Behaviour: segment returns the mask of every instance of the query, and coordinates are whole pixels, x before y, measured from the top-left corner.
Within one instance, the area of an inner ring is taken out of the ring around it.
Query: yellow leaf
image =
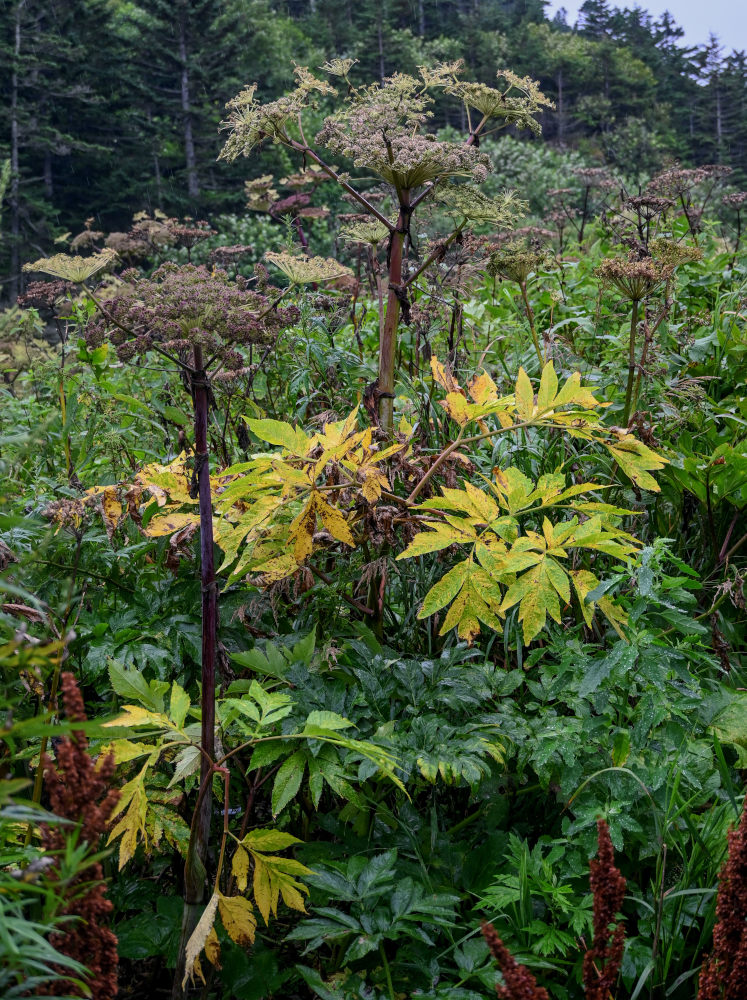
[[[313,546],[313,536],[316,524],[316,500],[313,493],[306,506],[299,515],[295,518],[290,527],[288,536],[289,540],[294,542],[294,556],[298,564],[302,564],[311,553]]]
[[[170,727],[168,718],[164,715],[150,711],[140,706],[132,705],[123,705],[124,711],[114,719],[102,724],[106,727],[115,727],[122,726],[135,727],[147,724],[153,724],[159,727],[171,728]]]
[[[532,384],[525,370],[521,366],[517,379],[515,389],[515,399],[518,415],[523,422],[531,419],[534,409],[534,398]]]
[[[355,547],[355,540],[345,519],[342,512],[328,504],[318,493],[315,502],[316,507],[321,517],[324,526],[331,535],[338,540],[352,547]]]
[[[539,411],[547,410],[554,400],[557,393],[558,385],[558,380],[554,368],[553,362],[551,361],[543,367],[538,393],[537,404]]]
[[[282,881],[280,884],[280,891],[284,902],[288,907],[306,913],[305,902],[301,893],[288,881]]]
[[[144,533],[149,537],[161,537],[172,534],[181,529],[189,525],[199,525],[199,515],[188,512],[174,512],[172,513],[155,515],[149,522],[147,528],[144,529]]]
[[[262,575],[266,584],[276,582],[296,572],[298,568],[298,563],[293,555],[282,555],[271,559],[254,567],[254,572]]]
[[[213,927],[220,894],[215,892],[211,897],[201,917],[187,943],[185,951],[185,972],[182,982],[182,990],[186,987],[187,981],[191,980],[194,984],[194,973],[198,974],[204,984],[205,980],[199,965],[199,956],[206,944],[209,934]]]
[[[431,369],[434,380],[448,392],[460,391],[460,387],[454,378],[449,369],[444,367],[435,356],[431,356]]]
[[[498,397],[497,387],[490,376],[485,371],[479,375],[475,375],[473,379],[468,383],[467,388],[470,395],[475,402],[480,405],[495,402]]]
[[[578,596],[581,609],[587,627],[591,627],[595,606],[593,602],[586,602],[586,596],[599,585],[599,581],[595,574],[587,570],[572,570],[570,573],[576,591]]]
[[[361,488],[364,498],[371,504],[375,503],[380,499],[381,493],[381,486],[378,475],[374,471],[369,471],[365,477]]]
[[[450,417],[461,426],[466,425],[470,418],[469,410],[471,405],[461,392],[450,392],[440,405],[444,408]]]
[[[111,831],[107,843],[111,842],[121,836],[119,855],[119,871],[134,854],[137,845],[138,835],[142,834],[143,840],[147,839],[145,825],[147,807],[147,796],[145,788],[145,777],[148,766],[147,761],[139,774],[124,786],[121,790],[120,798],[116,806],[112,819],[124,810],[124,814]]]
[[[111,541],[118,524],[122,516],[122,507],[118,498],[117,488],[114,486],[108,486],[103,491],[101,504],[103,516],[109,541]]]
[[[249,856],[246,850],[242,846],[238,846],[232,860],[232,874],[236,880],[237,886],[242,893],[246,890],[248,877],[249,865]]]
[[[227,897],[218,892],[218,906],[222,923],[229,936],[239,945],[246,947],[254,943],[257,922],[250,901],[243,896],[237,896]]]
[[[273,900],[273,895],[270,880],[270,872],[268,866],[262,861],[262,855],[252,852],[254,863],[253,890],[256,903],[266,925],[268,925],[271,908],[276,909],[272,906]]]
[[[220,959],[221,951],[218,937],[214,927],[212,927],[205,941],[205,952],[206,956],[213,966],[217,969],[221,969]]]

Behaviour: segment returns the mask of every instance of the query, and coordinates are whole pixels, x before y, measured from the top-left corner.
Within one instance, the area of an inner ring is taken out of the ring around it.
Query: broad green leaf
[[[282,447],[292,455],[305,456],[308,452],[311,443],[309,437],[299,428],[295,428],[287,423],[270,419],[262,419],[244,418],[251,431],[260,439],[270,444]]]
[[[250,850],[263,852],[283,850],[295,844],[302,843],[299,839],[287,832],[270,829],[257,829],[247,834],[241,843]]]
[[[314,710],[310,713],[306,720],[304,728],[304,734],[311,728],[338,731],[353,727],[353,723],[347,719],[334,712]]]
[[[172,686],[170,700],[169,714],[176,727],[180,729],[183,727],[191,702],[189,696],[179,684],[175,681]]]
[[[153,712],[163,712],[163,703],[159,704],[142,673],[136,669],[129,669],[117,660],[110,659],[108,665],[109,678],[112,688],[116,694],[129,701],[135,701]]]
[[[276,817],[295,796],[300,788],[306,765],[306,755],[301,751],[297,751],[282,764],[275,777],[271,799],[271,806],[273,817]]]

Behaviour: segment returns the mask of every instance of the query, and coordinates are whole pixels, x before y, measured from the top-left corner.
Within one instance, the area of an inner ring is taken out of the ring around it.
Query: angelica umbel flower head
[[[155,347],[179,352],[199,344],[212,355],[222,358],[228,368],[240,367],[243,362],[235,350],[236,345],[271,342],[279,331],[297,318],[297,309],[273,307],[270,297],[249,289],[244,278],[229,279],[227,273],[218,269],[209,272],[205,266],[164,264],[150,277],[139,277],[136,272],[124,272],[125,283],[103,302],[104,312],[96,316],[87,326],[86,339],[90,347],[98,346],[107,336],[114,345],[121,360],[129,360]]]
[[[551,260],[550,252],[540,247],[526,246],[517,240],[491,254],[486,270],[491,277],[499,276],[519,284],[524,284],[530,275],[543,267],[548,266]]]
[[[384,81],[356,90],[337,112],[326,119],[315,140],[336,155],[350,159],[356,166],[371,170],[398,189],[412,190],[437,178],[467,176],[478,182],[483,182],[489,169],[489,159],[473,146],[439,139],[425,128],[431,116],[430,106],[434,103],[419,79],[403,74],[395,74]]]
[[[674,265],[651,258],[623,260],[619,258],[607,258],[594,271],[604,284],[614,287],[625,297],[631,300],[640,302],[652,295],[674,272]]]

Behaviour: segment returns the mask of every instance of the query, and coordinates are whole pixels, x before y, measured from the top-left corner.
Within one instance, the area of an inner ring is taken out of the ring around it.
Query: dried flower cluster
[[[722,199],[722,203],[726,206],[733,209],[740,210],[743,205],[747,202],[747,191],[741,191],[739,192],[735,192],[725,195]]]
[[[654,194],[658,194],[668,198],[678,198],[687,194],[699,185],[709,181],[715,182],[725,179],[733,170],[729,167],[714,164],[688,169],[676,165],[662,172],[653,178],[649,183],[647,191]]]
[[[626,261],[616,257],[605,259],[596,269],[595,273],[605,284],[613,286],[625,297],[635,302],[640,302],[652,295],[662,283],[671,278],[674,271],[674,265],[657,261],[651,258],[637,259],[632,253]]]
[[[490,224],[502,228],[511,227],[519,216],[524,214],[528,209],[527,203],[519,199],[515,192],[507,191],[497,197],[490,197],[471,185],[453,184],[439,188],[436,196],[438,201],[455,220],[457,224],[467,221]]]
[[[280,270],[295,284],[319,283],[352,276],[352,271],[335,260],[321,257],[309,257],[283,252],[268,252],[264,253],[266,259]]]
[[[625,897],[626,881],[614,864],[614,852],[607,823],[601,818],[597,821],[598,839],[597,857],[590,861],[590,885],[593,895],[593,946],[585,953],[583,967],[583,980],[586,1000],[609,1000],[618,977],[622,960],[625,932],[624,922],[615,923]]]
[[[472,145],[439,140],[434,135],[423,130],[431,115],[428,109],[432,101],[425,91],[421,80],[401,73],[386,80],[355,91],[348,102],[335,114],[326,119],[316,141],[336,154],[348,158],[357,166],[372,170],[399,190],[412,190],[437,178],[467,176],[479,183],[484,181],[490,168],[489,158]]]
[[[57,254],[50,258],[42,258],[32,263],[28,263],[23,266],[23,271],[40,272],[62,280],[79,284],[111,265],[118,255],[109,247],[86,258],[79,256],[70,256],[66,254]]]
[[[110,786],[115,764],[113,756],[103,757],[95,764],[88,753],[88,742],[83,732],[78,731],[58,742],[55,763],[45,754],[41,761],[51,808],[56,815],[78,824],[80,840],[88,844],[92,851],[96,850],[119,796],[119,791]],[[62,953],[84,964],[91,971],[88,983],[92,1000],[109,1000],[117,994],[117,938],[104,924],[113,907],[105,897],[102,866],[97,862],[80,871],[66,889],[69,900],[61,914],[78,919],[69,924],[66,931],[52,937],[52,944]],[[83,700],[73,674],[64,671],[61,677],[62,697],[66,719],[81,723],[86,720]],[[64,851],[66,838],[62,828],[46,826],[42,828],[45,851],[57,856]],[[58,994],[63,986],[69,996],[83,996],[73,984],[58,980],[48,985],[46,995]],[[60,871],[56,860],[49,877]]]
[[[530,274],[535,272],[542,267],[546,267],[550,262],[550,256],[547,251],[524,247],[519,243],[513,242],[491,254],[486,270],[491,277],[500,276],[521,285],[526,282]]]
[[[124,272],[125,284],[103,302],[105,313],[94,318],[86,328],[86,340],[90,349],[99,346],[108,337],[114,345],[121,360],[130,360],[156,346],[171,352],[184,351],[198,344],[220,359],[228,370],[239,370],[245,361],[233,345],[272,342],[278,331],[297,319],[296,308],[274,308],[268,298],[248,288],[246,280],[239,276],[234,282],[221,270],[209,272],[204,266],[164,264],[149,278],[139,278],[135,272]]]
[[[747,797],[744,802],[740,824],[737,828],[730,831],[728,838],[728,858],[720,874],[717,907],[717,920],[713,935],[713,951],[703,965],[699,985],[698,1000],[742,1000],[747,994]]]
[[[525,966],[517,964],[515,960],[498,935],[491,923],[483,922],[481,928],[491,954],[499,965],[504,979],[504,985],[496,985],[496,992],[499,1000],[550,1000],[547,991],[538,985],[533,975]]]
[[[688,263],[701,260],[704,252],[699,248],[679,241],[662,237],[658,237],[649,243],[649,250],[655,259],[667,266],[676,267]]]

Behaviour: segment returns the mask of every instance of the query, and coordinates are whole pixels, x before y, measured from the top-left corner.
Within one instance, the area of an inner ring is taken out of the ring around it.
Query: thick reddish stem
[[[181,996],[186,944],[200,918],[206,883],[206,863],[212,806],[213,763],[215,755],[215,669],[217,646],[218,607],[213,545],[213,527],[207,430],[209,409],[209,389],[201,346],[195,346],[191,376],[195,442],[194,466],[197,480],[199,504],[202,601],[201,789],[191,827],[184,877],[184,905],[180,945],[172,993],[173,1000]]]
[[[380,420],[382,428],[387,434],[391,434],[393,423],[393,399],[395,363],[400,307],[400,301],[398,293],[402,293],[402,259],[405,236],[409,228],[410,207],[408,191],[402,191],[400,210],[395,231],[391,235],[388,277],[388,294],[385,320],[381,331],[379,361],[378,389],[382,396],[380,400]]]

